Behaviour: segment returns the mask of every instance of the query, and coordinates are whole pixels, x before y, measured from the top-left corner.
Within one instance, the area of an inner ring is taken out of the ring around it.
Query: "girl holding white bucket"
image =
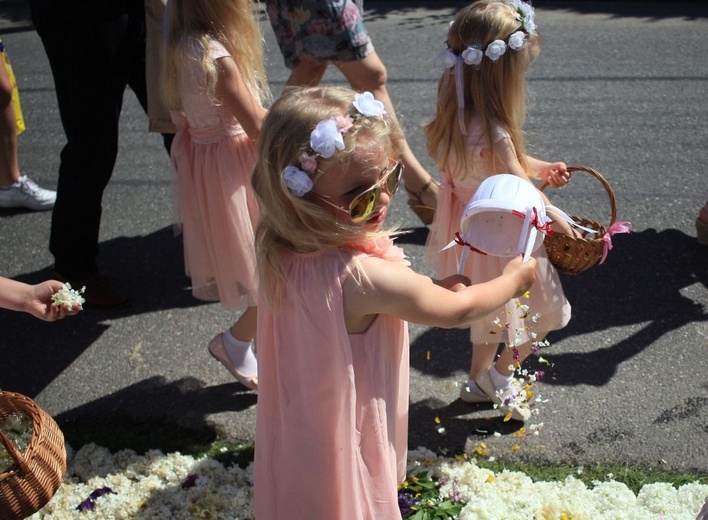
[[[527,68],[539,52],[540,40],[536,30],[533,7],[518,0],[478,0],[460,11],[449,28],[446,49],[437,58],[443,70],[438,87],[438,99],[435,117],[425,128],[429,152],[440,168],[443,181],[439,194],[438,208],[426,248],[426,263],[436,267],[441,278],[461,271],[476,284],[497,277],[513,255],[532,254],[537,261],[536,280],[527,297],[513,300],[487,317],[471,323],[472,360],[468,378],[462,386],[460,397],[470,403],[494,402],[514,419],[526,421],[531,415],[528,400],[518,398],[520,386],[513,373],[549,331],[563,328],[570,319],[571,309],[562,289],[556,270],[550,263],[541,244],[545,232],[551,227],[570,234],[570,226],[561,219],[553,225],[545,215],[546,197],[533,186],[532,193],[541,202],[523,203],[522,212],[506,206],[517,202],[530,177],[546,181],[553,187],[565,185],[570,177],[563,162],[549,163],[527,156],[521,131],[526,112],[525,79]],[[482,213],[470,210],[468,204],[485,180],[497,174],[509,174],[484,196],[484,202],[474,201],[490,210],[510,210],[506,220],[494,219],[494,225],[478,218]],[[470,244],[460,233],[465,226],[483,234]],[[466,263],[460,247],[447,247],[456,234],[467,255]],[[530,222],[536,227],[519,235],[518,226]],[[509,193],[508,182],[515,175],[514,193]],[[499,251],[498,243],[506,241],[510,247]],[[500,342],[507,345],[495,361]],[[509,201],[495,200],[500,190]]]

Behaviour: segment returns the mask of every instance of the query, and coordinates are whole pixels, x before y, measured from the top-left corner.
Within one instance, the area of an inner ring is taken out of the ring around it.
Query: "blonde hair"
[[[167,10],[168,20],[168,29],[161,67],[161,85],[163,98],[168,108],[178,110],[183,107],[180,99],[177,60],[194,59],[194,50],[198,51],[196,55],[201,55],[200,65],[206,74],[207,93],[214,104],[221,104],[215,94],[218,77],[216,62],[210,56],[210,39],[214,38],[224,46],[235,62],[245,83],[261,101],[270,101],[271,95],[264,68],[263,53],[263,39],[258,21],[254,15],[250,0],[171,0]]]
[[[477,67],[462,64],[460,59],[457,66],[463,66],[465,122],[473,115],[478,116],[483,126],[483,139],[488,140],[480,145],[492,147],[491,138],[495,124],[499,124],[508,131],[522,167],[528,171],[522,129],[526,114],[526,69],[540,51],[540,37],[535,33],[527,35],[528,43],[520,50],[509,50],[495,62],[485,57]],[[475,44],[484,48],[494,40],[505,40],[521,27],[516,10],[512,5],[502,0],[478,0],[458,12],[448,32],[447,43],[450,50],[459,55],[470,45]],[[455,165],[456,171],[467,171],[468,156],[466,139],[459,127],[457,118],[458,104],[454,79],[447,80],[445,71],[438,84],[438,102],[434,119],[424,127],[427,140],[427,148],[430,155],[442,170]],[[451,150],[457,158],[457,165],[448,164]],[[489,164],[495,164],[493,149]]]
[[[258,145],[258,160],[253,176],[253,187],[260,203],[261,219],[256,235],[259,282],[273,301],[277,301],[288,282],[285,273],[284,256],[290,251],[307,253],[333,249],[345,249],[369,239],[390,234],[393,230],[368,233],[363,226],[340,221],[316,204],[310,201],[308,196],[298,197],[291,192],[282,178],[282,171],[289,165],[299,166],[298,158],[309,146],[311,133],[319,122],[342,115],[357,115],[353,105],[355,92],[348,87],[285,88],[281,97],[274,102],[263,122]],[[374,161],[384,153],[393,158],[399,157],[403,149],[403,135],[400,127],[393,117],[386,115],[380,117],[356,117],[351,128],[343,136],[345,148],[336,152],[330,159],[318,157],[314,185],[335,164],[343,164],[345,169],[353,156],[370,155]]]

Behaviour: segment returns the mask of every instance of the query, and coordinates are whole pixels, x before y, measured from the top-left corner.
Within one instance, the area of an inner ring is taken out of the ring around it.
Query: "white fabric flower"
[[[535,11],[532,5],[528,3],[520,3],[522,4],[516,8],[521,13],[522,17],[522,21],[523,27],[526,32],[530,34],[535,34],[536,26],[534,19],[535,15]]]
[[[457,61],[457,57],[453,51],[449,49],[445,49],[440,51],[434,60],[434,64],[437,68],[450,69],[455,66]]]
[[[324,158],[329,158],[333,156],[336,150],[340,150],[344,149],[344,144],[342,135],[338,128],[334,117],[320,122],[312,132],[310,138],[310,145],[313,150]]]
[[[359,113],[367,117],[380,116],[387,113],[382,102],[375,99],[372,93],[368,92],[365,92],[360,94],[356,94],[353,104]]]
[[[469,65],[477,66],[481,64],[483,57],[482,50],[476,47],[470,46],[465,49],[462,53],[462,57],[465,63]]]
[[[507,48],[506,43],[502,40],[495,40],[488,45],[485,51],[485,55],[495,62],[506,52]]]
[[[525,44],[526,40],[526,34],[522,31],[517,31],[510,36],[508,40],[508,46],[513,50],[518,50],[522,48]]]
[[[308,174],[302,170],[292,165],[285,168],[282,173],[283,179],[286,185],[296,197],[302,197],[312,189],[313,185],[312,181]]]

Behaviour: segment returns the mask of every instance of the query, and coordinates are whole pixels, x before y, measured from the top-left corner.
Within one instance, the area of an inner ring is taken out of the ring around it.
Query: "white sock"
[[[510,386],[514,375],[505,376],[499,373],[492,364],[489,371],[491,379],[494,385],[497,390],[504,390]]]
[[[223,339],[225,347],[231,361],[237,370],[246,376],[255,375],[257,372],[257,360],[252,349],[253,340],[247,341],[238,340],[231,334],[230,330],[226,330],[223,334]]]
[[[476,395],[481,397],[485,397],[486,393],[480,389],[474,380],[470,379],[468,379],[466,384],[469,391],[470,392]]]

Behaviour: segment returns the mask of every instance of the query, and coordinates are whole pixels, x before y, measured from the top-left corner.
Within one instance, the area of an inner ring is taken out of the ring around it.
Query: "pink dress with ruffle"
[[[248,137],[237,120],[223,108],[212,103],[207,94],[205,74],[200,65],[201,54],[195,50],[191,60],[182,60],[177,63],[180,92],[183,108],[181,113],[172,112],[173,120],[178,128],[171,150],[174,178],[176,220],[182,224],[186,273],[191,277],[193,295],[199,299],[211,301],[220,300],[224,308],[237,310],[256,305],[257,295],[254,230],[259,218],[256,200],[251,187],[251,175],[257,159],[255,143]],[[229,55],[222,44],[212,39],[210,51],[212,61]]]
[[[505,305],[481,319],[473,321],[470,328],[470,338],[473,343],[496,343],[523,344],[550,331],[559,329],[567,325],[571,315],[571,308],[565,296],[556,270],[549,261],[544,248],[540,247],[532,255],[537,261],[536,280],[529,292],[529,297],[512,300]],[[485,168],[481,153],[487,142],[481,140],[482,127],[474,117],[467,131],[467,144],[471,167],[465,176],[453,175],[455,159],[453,154],[448,171],[441,171],[442,181],[438,197],[438,205],[425,250],[425,261],[428,266],[436,269],[440,278],[458,273],[458,262],[463,246],[456,245],[441,252],[455,237],[455,233],[460,231],[460,221],[466,207],[478,187],[490,174]],[[469,277],[473,284],[482,283],[500,276],[509,259],[469,251],[462,273]],[[504,128],[498,126],[494,130],[493,143],[510,137]]]
[[[298,519],[376,520],[400,518],[396,486],[405,479],[407,440],[409,365],[409,341],[406,321],[386,315],[378,315],[363,334],[348,334],[344,320],[342,285],[356,267],[352,252],[337,250],[310,254],[290,253],[286,259],[288,280],[292,283],[278,307],[273,309],[262,295],[258,319],[259,386],[255,446],[255,517],[263,520]],[[404,262],[402,251],[387,239],[363,246],[354,254],[359,260],[371,255]]]

